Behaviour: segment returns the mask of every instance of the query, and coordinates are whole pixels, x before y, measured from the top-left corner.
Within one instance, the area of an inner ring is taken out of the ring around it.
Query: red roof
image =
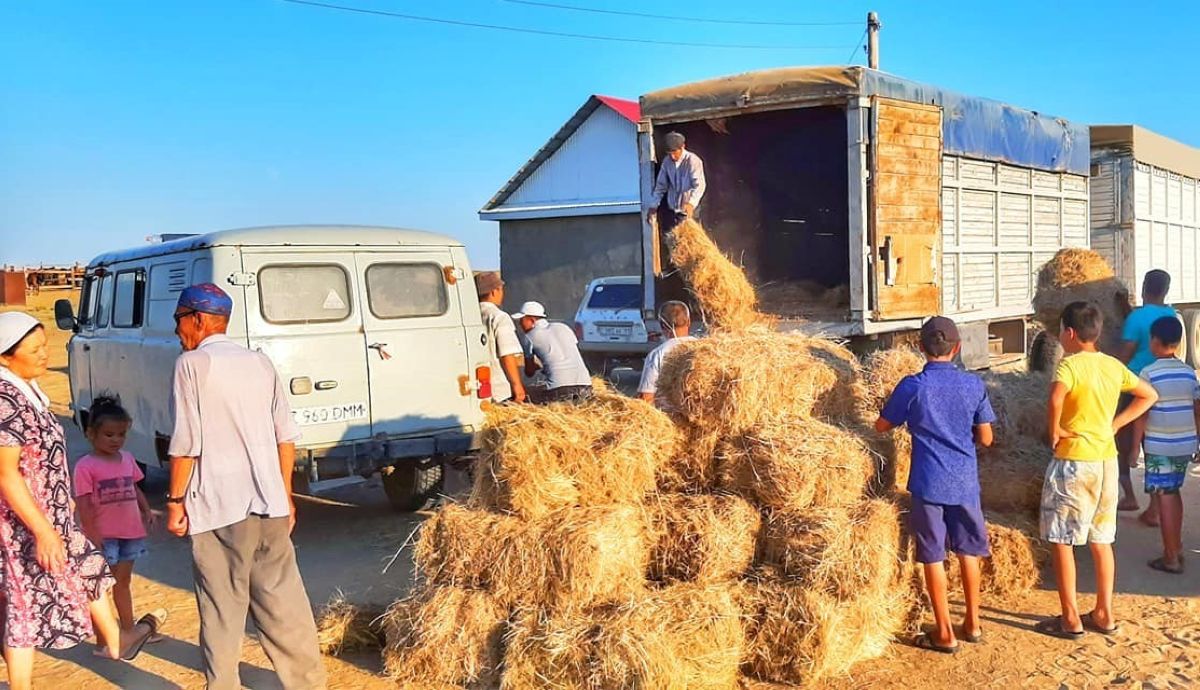
[[[636,124],[640,121],[640,107],[638,102],[606,96],[596,94],[595,98],[614,110],[619,114],[628,120]]]

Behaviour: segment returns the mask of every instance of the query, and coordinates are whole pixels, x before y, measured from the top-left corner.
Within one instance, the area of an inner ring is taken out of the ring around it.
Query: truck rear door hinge
[[[228,281],[231,285],[238,286],[252,286],[256,285],[256,277],[254,273],[246,272],[236,272],[229,275]]]

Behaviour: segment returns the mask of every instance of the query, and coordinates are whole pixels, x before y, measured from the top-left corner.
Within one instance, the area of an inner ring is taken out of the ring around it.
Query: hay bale
[[[1039,584],[1041,572],[1037,552],[1043,549],[1039,544],[1040,540],[1019,529],[998,524],[989,520],[987,526],[991,556],[981,562],[981,592],[992,596],[1005,597],[1027,593]],[[947,572],[953,587],[961,589],[961,578],[957,558],[952,558],[947,562]]]
[[[509,611],[487,592],[456,587],[433,587],[394,603],[381,620],[387,643],[383,652],[385,675],[402,687],[427,687],[438,684],[461,687],[490,688],[495,686],[502,657],[502,638]]]
[[[995,445],[1000,446],[1018,445],[1023,439],[1027,441],[1040,441],[1046,437],[1046,414],[1052,377],[1052,372],[1008,372],[999,374],[991,374],[985,377],[990,400],[998,420],[994,425]]]
[[[720,430],[691,427],[682,419],[675,419],[681,430],[679,437],[679,445],[671,458],[659,464],[657,485],[659,492],[670,493],[690,493],[695,494],[711,492],[716,487],[717,473],[716,454],[722,435]]]
[[[872,422],[877,418],[896,387],[905,377],[919,373],[924,369],[927,360],[919,351],[906,347],[896,347],[874,352],[867,356],[862,367],[865,387],[863,417],[865,421]]]
[[[775,510],[802,510],[814,507],[834,507],[851,505],[862,497],[875,473],[876,459],[867,446],[858,436],[842,428],[816,421],[794,419],[790,421],[761,427],[752,432],[723,442],[718,454],[718,486],[723,490],[739,495],[757,505]]]
[[[673,455],[678,443],[678,430],[667,416],[646,402],[602,391],[594,399],[578,404],[566,403],[537,406],[494,406],[488,413],[480,456],[475,465],[475,479],[469,503],[474,507],[511,512],[532,520],[560,508],[618,503],[638,503],[655,488],[658,466]]]
[[[638,506],[616,504],[560,510],[533,521],[448,504],[424,525],[415,548],[415,563],[430,585],[487,589],[501,605],[585,606],[637,596],[644,587],[649,544],[644,513]]]
[[[384,610],[370,607],[361,608],[347,600],[341,592],[337,592],[317,613],[316,620],[319,647],[322,654],[333,656],[338,656],[346,652],[358,652],[381,649],[385,641],[381,621]]]
[[[890,501],[874,499],[864,501],[850,508],[833,508],[775,511],[769,514],[760,533],[758,556],[759,562],[768,565],[780,577],[809,591],[819,591],[840,600],[851,600],[863,591],[887,588],[898,580],[900,533],[899,514],[896,505]]]
[[[757,509],[739,497],[727,495],[663,495],[648,504],[653,547],[650,554],[650,578],[659,581],[711,583],[737,578],[747,572],[754,558],[761,517]]]
[[[696,300],[705,323],[711,331],[737,331],[770,322],[767,318],[756,310],[757,296],[742,270],[726,257],[697,222],[693,220],[686,220],[673,228],[668,237],[671,263],[677,267]]]
[[[1036,515],[1040,509],[1045,469],[1051,455],[1049,447],[1039,440],[1016,436],[1013,442],[982,449],[979,454],[978,466],[982,506],[989,511],[1010,511]]]
[[[882,656],[894,636],[901,630],[911,608],[911,592],[905,587],[893,586],[863,590],[852,600],[842,601],[823,593],[779,579],[768,570],[745,582],[736,590],[746,623],[746,651],[743,661],[743,671],[758,681],[813,685],[823,680],[847,673],[858,662]]]
[[[738,686],[738,666],[743,652],[744,636],[740,613],[729,586],[714,585],[676,584],[620,604],[562,613],[535,609],[522,611],[516,618],[507,637],[501,690],[592,690],[606,688],[629,690],[732,690]]]
[[[763,329],[757,329],[740,334],[718,334],[679,345],[664,362],[658,387],[680,419],[690,427],[717,432],[725,436],[737,435],[773,421],[845,415],[858,379],[858,369],[834,350],[836,346],[824,340]]]
[[[1073,301],[1088,301],[1094,303],[1104,315],[1104,325],[1099,348],[1109,354],[1117,354],[1121,341],[1120,334],[1125,319],[1132,309],[1129,289],[1117,278],[1103,257],[1089,249],[1063,249],[1039,269],[1036,290],[1033,301],[1034,318],[1048,333],[1057,336],[1060,331],[1062,309]]]

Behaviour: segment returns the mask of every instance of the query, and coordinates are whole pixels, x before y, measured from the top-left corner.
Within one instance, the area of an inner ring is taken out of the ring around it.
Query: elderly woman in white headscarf
[[[0,578],[5,605],[3,615],[3,649],[11,689],[24,690],[31,687],[35,648],[60,649],[75,646],[92,635],[94,622],[102,643],[96,654],[115,659],[135,656],[157,625],[143,625],[122,635],[106,593],[113,581],[103,556],[74,525],[64,434],[36,380],[48,368],[47,336],[41,323],[21,311],[0,314]]]

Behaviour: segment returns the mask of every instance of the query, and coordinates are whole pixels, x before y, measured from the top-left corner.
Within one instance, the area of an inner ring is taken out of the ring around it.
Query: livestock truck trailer
[[[1089,128],[995,101],[960,94],[863,67],[774,68],[655,91],[642,96],[638,139],[641,200],[649,208],[658,163],[666,158],[661,138],[673,130],[685,134],[688,149],[704,158],[708,189],[699,207],[700,220],[721,249],[742,266],[759,293],[761,309],[779,318],[780,328],[844,338],[866,346],[910,338],[928,315],[947,314],[958,322],[964,338],[963,364],[983,368],[997,355],[1023,356],[1037,269],[1063,247],[1089,247]],[[660,302],[686,294],[670,261],[663,215],[655,220],[643,218],[643,313],[649,322]]]
[[[1130,288],[1137,304],[1141,301],[1139,288],[1146,273],[1153,269],[1164,269],[1173,277],[1167,301],[1175,306],[1185,327],[1184,358],[1195,367],[1200,362],[1200,248],[1200,151],[1135,125],[1091,126],[1091,238],[1093,249],[1106,258],[1119,278]]]

